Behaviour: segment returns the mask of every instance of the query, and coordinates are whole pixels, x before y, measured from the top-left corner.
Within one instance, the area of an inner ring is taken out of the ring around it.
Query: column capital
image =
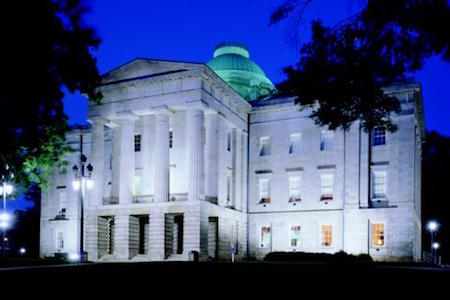
[[[200,110],[205,111],[209,109],[209,105],[204,101],[200,99],[201,100],[194,100],[186,101],[186,109],[189,110]]]
[[[130,110],[125,110],[127,111],[120,111],[116,113],[116,118],[120,120],[128,120],[135,121],[139,118]]]
[[[87,120],[91,125],[98,124],[98,125],[102,124],[104,125],[108,123],[109,121],[108,119],[100,115],[92,115],[94,116],[89,116],[88,120]]]
[[[158,115],[162,114],[163,115],[171,116],[175,113],[173,111],[169,109],[167,105],[161,105],[157,106],[153,106],[151,109],[154,114]]]

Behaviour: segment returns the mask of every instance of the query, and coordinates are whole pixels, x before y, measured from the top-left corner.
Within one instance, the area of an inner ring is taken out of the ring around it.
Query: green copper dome
[[[206,64],[210,68],[233,88],[238,93],[246,100],[254,100],[266,95],[275,90],[275,89],[272,83],[266,76],[262,69],[255,63],[249,59],[249,53],[247,48],[243,45],[235,43],[222,43],[217,46],[214,52],[214,58]]]

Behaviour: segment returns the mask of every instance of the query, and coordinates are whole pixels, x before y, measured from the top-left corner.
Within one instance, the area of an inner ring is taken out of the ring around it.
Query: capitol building
[[[346,131],[318,127],[310,117],[311,108],[302,109],[295,101],[295,97],[279,94],[271,81],[257,64],[251,60],[247,47],[236,43],[224,43],[217,46],[212,59],[206,63],[198,63],[137,58],[103,75],[99,91],[104,95],[101,103],[89,102],[88,111],[89,127],[69,132],[67,142],[75,150],[67,154],[68,163],[56,167],[52,177],[53,186],[42,192],[40,242],[40,256],[69,255],[79,253],[81,241],[91,261],[186,261],[197,255],[201,261],[231,259],[232,252],[237,260],[263,259],[266,254],[277,251],[298,252],[368,254],[376,260],[419,260],[421,255],[421,166],[424,123],[421,84],[409,82],[386,88],[386,92],[395,95],[401,102],[401,112],[392,116],[399,129],[393,133],[376,128],[370,136],[356,122]],[[82,207],[80,192],[73,189],[74,174],[72,166],[80,161],[80,146],[94,170],[86,171],[92,189],[86,189]]]

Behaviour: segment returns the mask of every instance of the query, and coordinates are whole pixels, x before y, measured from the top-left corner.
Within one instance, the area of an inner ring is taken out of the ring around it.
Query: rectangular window
[[[296,133],[294,134],[290,134],[289,149],[289,154],[295,154],[300,153],[301,138],[301,134],[300,133]]]
[[[300,243],[300,229],[301,229],[300,225],[292,225],[290,229],[290,246],[293,247],[299,247]]]
[[[372,247],[376,247],[374,248],[380,247],[384,247],[385,245],[385,224],[383,223],[372,223]]]
[[[66,213],[67,205],[67,193],[65,192],[60,192],[59,195],[60,211],[58,211],[62,214],[64,214]]]
[[[259,191],[260,199],[259,203],[261,204],[266,203],[270,203],[270,179],[264,178],[263,178],[259,180]]]
[[[386,196],[386,171],[374,171],[372,175],[372,198],[385,198]]]
[[[169,132],[169,147],[170,149],[173,148],[173,132],[171,129]]]
[[[320,200],[322,201],[326,201],[333,200],[333,175],[329,174],[323,174],[325,175],[321,175],[321,195]]]
[[[333,149],[333,146],[334,132],[329,130],[325,130],[321,132],[320,150],[323,151],[328,151]]]
[[[380,129],[376,128],[372,130],[371,139],[372,137],[372,146],[386,145],[386,132],[384,129]]]
[[[55,245],[57,250],[63,250],[64,248],[64,232],[62,230],[58,230],[57,232],[56,230],[56,245]]]
[[[134,138],[134,151],[136,152],[140,152],[141,150],[141,135],[139,134],[140,135],[135,135]]]
[[[296,176],[294,177],[289,177],[289,202],[297,202],[301,201],[300,192],[300,176]]]
[[[133,189],[133,195],[141,195],[141,176],[134,176]]]
[[[331,247],[333,239],[332,234],[332,225],[322,225],[321,228],[321,234],[322,238],[321,245],[323,247]]]
[[[261,227],[260,238],[260,243],[259,243],[261,248],[266,248],[270,247],[271,243],[271,227],[269,226],[263,226]]]
[[[261,137],[260,140],[260,156],[263,156],[270,155],[270,137]]]

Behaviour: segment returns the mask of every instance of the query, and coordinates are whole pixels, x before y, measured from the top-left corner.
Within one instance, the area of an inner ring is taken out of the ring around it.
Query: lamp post
[[[427,224],[427,229],[430,233],[430,249],[433,261],[434,264],[435,258],[435,252],[436,248],[434,246],[434,236],[435,232],[439,229],[439,224],[438,222],[434,220],[430,220]]]
[[[0,188],[0,192],[3,198],[2,205],[2,212],[0,215],[0,228],[2,231],[2,240],[1,244],[2,248],[2,259],[5,260],[6,258],[6,252],[7,240],[6,231],[10,225],[11,217],[6,210],[7,196],[13,194],[13,186],[9,183],[14,177],[14,173],[10,173],[7,175],[2,175],[2,182]],[[6,165],[6,171],[8,172],[10,166]]]
[[[437,264],[439,260],[438,261],[437,250],[440,248],[440,244],[438,242],[434,242],[432,245],[433,250],[434,248],[435,254],[434,263],[436,263]]]
[[[80,156],[79,165],[75,164],[72,169],[74,174],[74,181],[72,182],[72,186],[75,191],[79,192],[79,213],[80,219],[79,230],[80,234],[79,249],[78,257],[80,262],[87,261],[87,254],[84,250],[84,205],[86,190],[87,189],[89,190],[93,188],[93,182],[91,178],[93,167],[90,163],[86,165],[87,161],[87,157],[83,153],[83,135],[81,131],[80,136]],[[87,170],[88,174],[84,171]]]

